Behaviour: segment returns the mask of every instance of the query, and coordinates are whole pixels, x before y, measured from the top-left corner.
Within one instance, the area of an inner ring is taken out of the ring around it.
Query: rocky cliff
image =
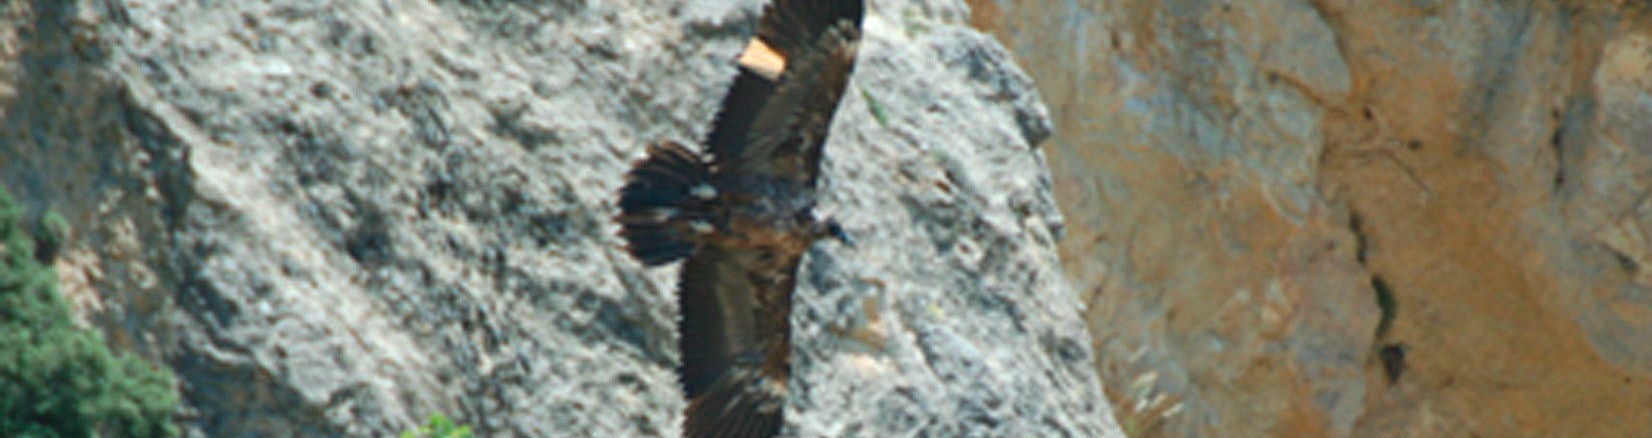
[[[1652,183],[1652,15],[1642,1],[1429,1],[1383,2],[1331,0],[995,2],[975,1],[975,25],[994,30],[1029,71],[1051,108],[1056,130],[1047,150],[1069,232],[1061,247],[1065,266],[1085,302],[1104,384],[1127,433],[1145,436],[1652,436]]]
[[[176,419],[188,433],[212,436],[384,436],[410,429],[435,413],[452,417],[486,436],[674,436],[683,403],[675,382],[674,268],[647,270],[624,254],[610,218],[621,175],[646,142],[666,137],[693,141],[704,133],[760,1],[546,1],[333,2],[314,0],[219,2],[152,0],[78,1],[37,0],[5,2],[0,23],[0,180],[35,214],[60,213],[73,228],[54,264],[84,324],[102,329],[117,348],[138,352],[178,375],[184,404]],[[820,246],[805,259],[795,315],[796,359],[788,431],[794,435],[1116,436],[1079,309],[1058,267],[1056,243],[1062,231],[1040,145],[1051,133],[1048,115],[1031,83],[997,42],[964,26],[969,11],[958,1],[874,1],[859,69],[827,148],[823,210],[843,222],[857,247]]]

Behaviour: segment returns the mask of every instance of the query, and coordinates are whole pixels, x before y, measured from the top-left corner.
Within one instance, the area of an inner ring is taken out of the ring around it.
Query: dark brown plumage
[[[805,250],[821,237],[832,236],[848,241],[834,222],[814,217],[815,187],[827,131],[854,66],[864,8],[863,0],[776,0],[766,8],[753,41],[739,60],[739,73],[724,100],[702,155],[669,140],[649,146],[648,157],[633,168],[621,193],[619,222],[632,254],[649,266],[685,259],[680,282],[680,339],[683,361],[678,373],[689,401],[683,433],[691,437],[768,437],[779,432],[790,367],[789,318],[797,268]]]

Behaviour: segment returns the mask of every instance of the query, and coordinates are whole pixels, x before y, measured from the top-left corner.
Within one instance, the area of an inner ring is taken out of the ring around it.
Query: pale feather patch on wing
[[[739,65],[771,81],[777,81],[786,67],[786,58],[771,46],[758,38],[752,38],[738,60]]]

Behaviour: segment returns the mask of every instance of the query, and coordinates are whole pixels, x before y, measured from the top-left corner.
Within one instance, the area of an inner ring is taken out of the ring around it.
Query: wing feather
[[[743,155],[748,133],[752,131],[752,124],[764,109],[764,104],[772,99],[777,84],[758,73],[742,66],[739,73],[729,91],[725,96],[711,132],[707,137],[706,146],[711,153],[713,162],[721,160],[727,161],[719,157],[735,157]]]
[[[864,8],[860,0],[805,1],[801,0],[778,0],[767,8],[756,37],[782,56],[785,67],[777,80],[770,80],[760,73],[743,65],[722,107],[707,142],[720,175],[781,177],[812,185],[819,170],[820,153],[831,121],[853,68]]]
[[[749,250],[728,249],[713,245],[704,247],[691,256],[682,268],[679,302],[681,312],[679,346],[683,356],[680,374],[686,396],[696,398],[739,362],[750,362],[757,353],[759,332],[755,316],[758,310],[757,289],[747,274],[753,255]]]
[[[767,6],[758,28],[756,37],[775,49],[784,57],[789,58],[811,49],[828,33],[847,22],[857,30],[864,16],[864,0],[776,0]]]

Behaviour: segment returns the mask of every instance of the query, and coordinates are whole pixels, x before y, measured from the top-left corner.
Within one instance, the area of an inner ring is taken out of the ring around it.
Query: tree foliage
[[[81,437],[104,436],[154,437],[178,435],[169,416],[177,400],[172,377],[140,358],[112,353],[99,332],[75,327],[66,301],[57,293],[54,272],[35,258],[36,245],[24,231],[21,211],[0,188],[0,437]]]

